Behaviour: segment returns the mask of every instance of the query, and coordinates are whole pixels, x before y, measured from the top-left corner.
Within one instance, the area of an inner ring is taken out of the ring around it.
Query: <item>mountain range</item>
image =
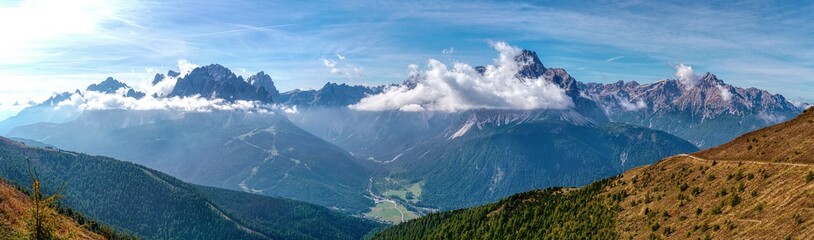
[[[647,84],[620,81],[612,84],[600,84],[592,83],[584,84],[585,94],[598,102],[613,121],[623,122],[665,131],[688,140],[702,148],[712,147],[726,142],[743,133],[790,119],[803,110],[790,102],[781,95],[754,88],[741,88],[726,84],[713,74],[707,73],[700,77],[697,85],[688,86],[675,79],[659,81]]]
[[[574,105],[563,109],[474,109],[454,112],[434,111],[407,112],[395,110],[361,111],[347,107],[367,97],[383,93],[394,87],[415,88],[426,76],[417,75],[400,84],[377,86],[354,86],[327,82],[320,90],[296,90],[280,93],[269,75],[263,72],[244,78],[217,64],[198,67],[186,73],[156,74],[152,87],[171,86],[160,91],[137,91],[111,78],[83,90],[59,94],[0,123],[0,133],[10,137],[77,152],[108,156],[142,165],[189,183],[244,192],[246,198],[260,198],[257,194],[313,203],[350,214],[397,222],[435,211],[476,206],[529,190],[559,186],[580,186],[677,154],[694,152],[729,140],[742,133],[790,118],[803,110],[780,96],[753,88],[745,89],[728,85],[710,73],[698,77],[696,85],[688,86],[680,80],[664,80],[648,84],[619,82],[611,84],[585,83],[578,81],[564,69],[545,67],[534,51],[524,50],[514,57],[520,67],[514,80],[539,79],[558,87]],[[90,108],[81,101],[100,93],[127,104]],[[216,106],[199,109],[161,109],[154,106],[174,106],[174,102],[187,100],[198,106]],[[487,67],[475,67],[483,75]],[[197,191],[207,192],[205,187],[196,187]]]

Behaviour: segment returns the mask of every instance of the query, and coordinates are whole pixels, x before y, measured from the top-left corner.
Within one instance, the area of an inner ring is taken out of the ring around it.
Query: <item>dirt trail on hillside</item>
[[[706,159],[691,155],[687,154],[678,154],[680,155],[675,155],[677,156],[688,157],[694,160],[700,161],[711,162],[715,161],[716,162],[723,162],[740,163],[744,163],[764,165],[783,165],[787,166],[808,167],[814,167],[814,164],[795,163],[775,162],[750,161],[746,160],[714,160]]]

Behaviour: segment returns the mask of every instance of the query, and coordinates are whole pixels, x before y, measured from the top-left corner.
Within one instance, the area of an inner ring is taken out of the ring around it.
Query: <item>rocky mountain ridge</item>
[[[803,110],[796,106],[780,94],[772,94],[767,91],[754,88],[741,88],[727,84],[712,73],[707,73],[700,77],[696,85],[688,86],[676,79],[668,79],[646,84],[640,84],[634,81],[628,82],[621,81],[611,84],[589,83],[581,84],[584,96],[596,101],[612,121],[628,123],[665,131],[687,139],[701,147],[710,147],[727,141],[743,133],[789,119]]]

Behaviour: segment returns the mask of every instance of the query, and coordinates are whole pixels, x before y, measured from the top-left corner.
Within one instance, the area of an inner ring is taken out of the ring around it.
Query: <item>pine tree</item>
[[[32,183],[32,191],[31,198],[33,203],[30,212],[31,216],[27,219],[28,229],[28,238],[34,240],[46,240],[57,239],[57,237],[54,233],[56,228],[55,217],[58,214],[52,206],[57,202],[61,196],[60,192],[64,189],[64,185],[55,193],[51,196],[45,197],[41,191],[41,183],[39,178],[31,166],[29,160],[29,172]]]

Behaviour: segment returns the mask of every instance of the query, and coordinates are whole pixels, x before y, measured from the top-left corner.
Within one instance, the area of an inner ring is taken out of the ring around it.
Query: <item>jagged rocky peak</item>
[[[529,50],[523,49],[520,54],[515,57],[515,60],[523,66],[518,73],[518,77],[522,79],[525,78],[535,79],[541,77],[548,81],[553,82],[565,90],[567,95],[574,97],[579,96],[580,83],[575,80],[567,71],[561,68],[546,68],[539,58],[536,52]],[[478,71],[484,71],[479,69]]]
[[[412,76],[410,77],[401,84],[405,86],[406,86],[410,89],[412,89],[416,87],[418,83],[421,79],[419,76]]]
[[[131,97],[136,99],[140,99],[146,96],[146,93],[140,92],[133,89],[129,89],[127,93],[126,92],[125,97]]]
[[[519,55],[515,57],[515,60],[525,66],[517,73],[521,76],[529,78],[536,78],[542,76],[546,72],[546,68],[541,62],[537,55],[534,51],[523,49]]]
[[[623,80],[619,80],[612,83],[603,84],[605,83],[592,83],[594,82],[586,83],[582,83],[580,88],[587,91],[590,91],[598,89],[628,89],[637,88],[642,85],[635,81],[629,81],[627,82]]]
[[[336,92],[345,91],[345,92],[349,91],[371,93],[379,93],[385,89],[388,85],[369,86],[361,85],[351,85],[344,83],[337,83],[327,82],[320,90],[320,92]],[[388,86],[398,86],[398,84],[392,84]]]
[[[317,106],[345,106],[356,103],[366,96],[383,92],[383,87],[370,87],[359,85],[350,86],[344,83],[339,84],[328,82],[317,93],[313,102]]]
[[[73,93],[69,92],[55,93],[48,99],[38,105],[42,106],[55,106],[59,103],[68,99],[74,94],[81,94],[79,90],[78,89]]]
[[[579,95],[580,85],[571,75],[561,68],[548,68],[542,76],[543,78],[560,86],[564,90],[566,91],[566,94],[572,97],[575,97]]]
[[[100,83],[96,84],[92,84],[85,89],[88,91],[94,91],[98,92],[111,94],[122,88],[127,88],[129,87],[125,84],[111,77],[109,77]]]
[[[274,97],[279,96],[279,92],[270,76],[262,71],[261,71],[256,74],[248,77],[247,81],[252,85],[258,88],[262,87]]]
[[[724,81],[720,79],[715,75],[709,72],[707,72],[700,78],[701,80],[700,82],[702,86],[708,86],[725,85]]]
[[[156,75],[154,77],[153,81],[150,83],[153,85],[155,85],[160,82],[165,78],[165,76],[164,74],[156,73]]]
[[[126,89],[127,91],[122,95],[126,97],[131,97],[139,99],[145,96],[146,94],[137,91],[131,88],[125,84],[111,77],[109,77],[102,82],[97,84],[93,84],[87,87],[86,91],[91,91],[103,93],[108,94],[115,94],[121,89]]]
[[[536,78],[541,76],[545,73],[546,69],[534,51],[523,49],[519,55],[515,56],[515,61],[522,66],[517,75],[517,77],[522,78]],[[474,69],[478,72],[482,74],[485,72],[486,68],[485,66],[475,66]]]
[[[167,74],[167,76],[172,77],[176,77],[180,76],[180,73],[178,72],[172,71],[174,70],[169,70]]]
[[[235,74],[229,69],[219,64],[212,64],[204,66],[195,68],[186,76],[183,78],[199,78],[205,80],[211,80],[219,82],[227,82],[239,80],[242,80],[242,77],[240,77]]]
[[[363,89],[367,88],[366,86],[358,85],[349,85],[345,83],[338,83],[328,82],[322,87],[322,91],[333,91],[337,89],[341,89],[354,88]]]
[[[422,80],[425,76],[421,73],[417,71],[413,71],[408,77],[401,85],[406,86],[411,89],[415,88],[417,86],[418,82]],[[483,74],[485,70],[486,69],[481,66],[479,66],[474,68],[478,71],[481,74]]]
[[[796,107],[779,94],[772,94],[767,91],[752,87],[748,88],[740,88],[729,85],[715,75],[710,73],[706,73],[700,78],[698,83],[695,87],[688,90],[684,95],[691,98],[698,107],[703,104],[708,106],[724,108],[740,112],[747,112],[753,109],[768,111],[794,111]]]
[[[218,64],[212,64],[195,68],[187,75],[179,79],[169,96],[171,97],[176,96],[182,97],[197,96],[213,99],[223,99],[229,101],[244,100],[271,103],[273,98],[272,94],[264,88],[259,88],[251,84],[235,74],[227,68]]]
[[[515,56],[515,61],[523,67],[518,72],[516,76],[521,79],[534,79],[542,77],[545,79],[558,85],[565,90],[569,96],[578,96],[579,85],[577,81],[573,78],[562,68],[546,68],[539,58],[536,52],[531,50],[523,49],[519,55]],[[476,66],[475,70],[482,74],[485,72],[486,68],[483,66]]]
[[[153,82],[152,80],[152,85],[155,85],[160,82],[167,77],[174,78],[176,78],[181,75],[180,74],[179,72],[176,72],[170,69],[166,75],[165,74],[157,73],[154,77]]]
[[[352,104],[358,103],[362,98],[383,92],[387,85],[375,86],[351,85],[343,83],[340,84],[328,82],[320,90],[293,90],[280,94],[278,103],[294,106],[307,107],[345,107]]]
[[[618,80],[617,82],[613,83],[614,86],[618,88],[635,88],[641,86],[639,85],[642,85],[635,81],[632,81],[626,82],[622,80]]]

